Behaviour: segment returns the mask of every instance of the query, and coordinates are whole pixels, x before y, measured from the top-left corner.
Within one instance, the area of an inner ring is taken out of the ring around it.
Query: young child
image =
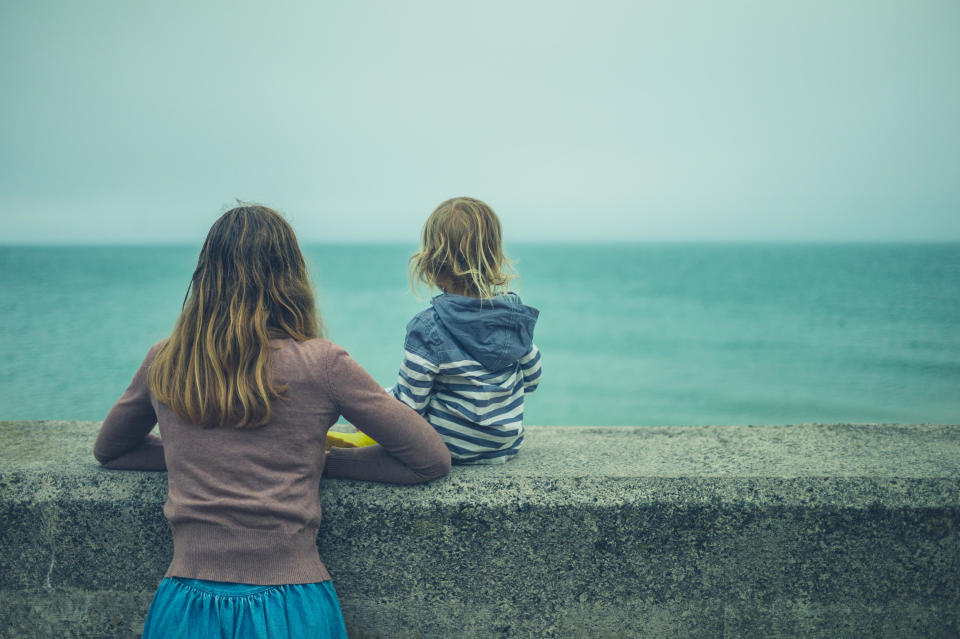
[[[151,348],[130,385],[103,422],[93,452],[99,462],[110,469],[168,470],[169,495],[164,510],[173,534],[174,557],[153,599],[143,632],[143,639],[267,637],[278,639],[307,637],[347,639],[337,596],[315,545],[321,518],[319,491],[322,476],[400,483],[426,482],[449,472],[450,456],[439,436],[420,416],[391,397],[338,345],[319,338],[320,328],[305,264],[291,227],[275,212],[263,206],[242,206],[227,212],[213,225],[204,244],[181,313],[170,337]],[[366,447],[325,449],[327,431],[341,414],[380,442]],[[158,424],[162,440],[148,433]]]
[[[516,455],[522,443],[524,396],[535,391],[541,377],[540,354],[532,339],[539,311],[523,304],[517,294],[505,292],[511,277],[501,243],[501,224],[492,209],[482,201],[464,197],[444,201],[429,216],[423,230],[420,248],[410,259],[411,287],[417,280],[443,292],[431,300],[431,307],[415,316],[407,326],[404,360],[400,368],[398,384],[391,389],[394,396],[421,414],[436,429],[450,451],[454,463],[501,464]]]

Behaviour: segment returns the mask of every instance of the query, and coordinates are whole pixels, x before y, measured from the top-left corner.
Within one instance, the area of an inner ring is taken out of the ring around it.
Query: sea
[[[700,425],[827,423],[960,423],[960,244],[616,243],[610,244],[518,244],[505,247],[520,277],[513,286],[525,303],[541,311],[534,338],[542,353],[543,379],[536,393],[526,398],[525,424],[537,425]],[[101,420],[125,389],[150,346],[169,334],[182,304],[200,246],[0,246],[0,420]],[[385,387],[395,383],[407,321],[429,304],[430,291],[412,292],[405,265],[415,246],[403,244],[304,245],[327,337],[341,345]]]

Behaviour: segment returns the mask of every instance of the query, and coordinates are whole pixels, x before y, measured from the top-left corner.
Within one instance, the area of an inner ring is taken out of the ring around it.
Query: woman
[[[165,637],[347,637],[336,595],[315,544],[321,517],[318,488],[322,476],[399,483],[422,483],[449,473],[450,456],[440,437],[416,412],[387,394],[340,346],[319,337],[321,332],[304,260],[291,227],[273,210],[260,206],[241,206],[225,213],[212,227],[203,246],[181,313],[170,337],[152,347],[124,394],[109,412],[96,441],[94,455],[109,469],[168,470],[169,492],[164,511],[173,532],[174,556],[150,608],[143,639]],[[378,442],[376,446],[325,451],[326,431],[342,415]],[[163,440],[148,433],[157,423]]]

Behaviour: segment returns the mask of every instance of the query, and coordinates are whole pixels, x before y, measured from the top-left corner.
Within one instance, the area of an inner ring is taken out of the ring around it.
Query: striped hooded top
[[[416,315],[407,325],[404,360],[400,369],[398,383],[392,390],[394,396],[421,414],[439,433],[450,451],[454,463],[501,463],[516,454],[523,440],[523,419],[524,396],[537,388],[541,376],[540,354],[533,342],[533,333],[539,310],[523,304],[517,294],[509,293],[485,300],[445,293],[432,298],[431,307]]]

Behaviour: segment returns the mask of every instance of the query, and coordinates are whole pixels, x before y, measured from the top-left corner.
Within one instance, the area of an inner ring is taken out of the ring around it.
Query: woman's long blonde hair
[[[488,299],[505,291],[510,281],[516,277],[502,247],[500,220],[487,204],[479,200],[466,197],[459,197],[444,201],[429,216],[424,226],[419,249],[409,260],[411,285],[414,289],[417,280],[431,287],[441,288],[441,282],[448,282],[458,289],[481,299]]]
[[[305,263],[292,228],[277,212],[260,205],[242,205],[223,214],[212,226],[201,251],[175,328],[156,356],[149,370],[149,387],[156,399],[168,405],[180,418],[204,427],[231,425],[238,428],[262,426],[271,420],[271,401],[283,397],[286,388],[272,383],[269,361],[271,338],[288,337],[301,342],[322,334]]]

